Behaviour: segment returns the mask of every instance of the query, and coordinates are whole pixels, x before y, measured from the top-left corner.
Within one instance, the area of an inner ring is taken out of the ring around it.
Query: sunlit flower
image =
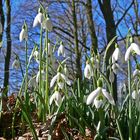
[[[117,46],[117,49],[116,47],[112,55],[112,63],[116,63],[114,62],[118,61],[118,59],[120,55],[120,50]]]
[[[128,49],[127,50],[125,54],[125,61],[128,61],[130,57],[130,53],[133,51],[138,55],[140,55],[140,48],[136,43],[132,43]]]
[[[102,81],[99,79],[97,83],[98,86],[97,89],[96,89],[90,93],[90,94],[87,98],[86,104],[89,105],[92,103],[96,106],[94,107],[98,107],[96,108],[101,107],[103,99],[104,96],[107,100],[108,100],[110,104],[115,105],[115,103],[113,97],[105,90],[107,89],[102,88]],[[100,101],[97,101],[98,100]]]
[[[48,17],[43,21],[42,25],[43,29],[47,29],[48,31],[52,31],[53,27],[52,23],[49,17]]]
[[[42,24],[43,20],[43,14],[39,11],[35,18],[33,23],[33,27],[35,27],[39,24]]]
[[[52,78],[52,79],[50,83],[50,87],[53,87],[54,83],[55,85],[56,80],[58,85],[61,89],[63,86],[62,82],[63,84],[64,82],[68,84],[70,87],[71,85],[71,81],[63,74],[59,72]]]
[[[97,96],[94,100],[94,104],[97,109],[101,108],[103,104],[103,100],[102,99],[98,99],[98,98]]]
[[[84,70],[84,76],[88,79],[92,78],[90,77],[93,76],[93,71],[91,66],[87,61],[86,66]]]
[[[42,77],[41,75],[43,81],[45,81],[46,77],[46,74],[43,69],[41,72]],[[36,78],[36,82],[39,83],[40,73],[40,71],[38,71]]]
[[[25,28],[26,27],[23,27],[20,33],[19,38],[20,42],[24,41],[22,40],[27,40],[28,37],[27,32]]]
[[[2,27],[2,23],[0,21],[0,35],[2,32],[3,28]]]
[[[50,98],[50,105],[52,105],[53,100],[57,106],[60,106],[62,101],[62,99],[61,94],[57,91],[56,90]]]
[[[19,69],[20,68],[20,64],[19,59],[16,58],[12,64],[12,68]]]
[[[65,51],[63,43],[61,41],[61,43],[58,49],[58,56],[63,55],[61,56],[65,57]]]

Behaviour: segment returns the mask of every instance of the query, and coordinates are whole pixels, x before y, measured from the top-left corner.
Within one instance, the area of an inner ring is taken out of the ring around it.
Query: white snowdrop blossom
[[[97,96],[94,100],[94,104],[97,109],[101,108],[103,104],[103,100],[102,99],[98,99],[98,98]]]
[[[90,79],[93,75],[93,71],[91,65],[87,62],[84,70],[84,74],[85,78]]]
[[[46,72],[45,74],[44,70],[41,71],[42,79],[44,82],[46,77]],[[38,71],[36,78],[36,82],[39,83],[40,71]]]
[[[138,90],[138,93],[135,89],[132,93],[132,98],[135,100],[139,98],[140,98],[140,90]]]
[[[1,34],[3,30],[1,21],[0,23],[0,34]]]
[[[64,82],[68,84],[70,87],[71,85],[71,81],[67,78],[69,77],[67,77],[63,74],[59,72],[52,78],[52,79],[50,83],[50,88],[53,87],[53,86],[57,80],[57,83],[60,89],[61,87],[62,89],[63,85],[62,83],[64,83]]]
[[[20,42],[24,41],[22,40],[27,40],[28,38],[27,32],[25,28],[23,27],[20,33],[19,38]]]
[[[68,73],[69,75],[68,70],[68,69],[65,63],[64,68],[64,73],[68,78]]]
[[[61,43],[58,49],[58,56],[63,55],[61,56],[65,57],[65,49],[63,43]]]
[[[57,106],[61,106],[60,105],[62,101],[62,98],[60,92],[57,91],[56,90],[50,98],[50,105],[52,105],[53,101],[54,101]]]
[[[86,104],[89,105],[92,103],[97,104],[94,106],[99,107],[100,107],[102,102],[99,100],[99,102],[95,101],[99,98],[97,97],[101,97],[99,96],[103,97],[104,96],[109,102],[110,104],[115,105],[115,103],[113,97],[106,91],[107,90],[101,87],[98,87],[96,90],[92,91],[88,97],[87,98]]]
[[[132,43],[128,49],[127,50],[125,54],[125,61],[128,61],[130,57],[131,52],[133,51],[138,55],[140,55],[140,48],[136,43]]]
[[[12,64],[12,68],[15,69],[13,68],[18,69],[20,68],[20,63],[18,59],[17,60],[16,58]]]
[[[40,12],[39,11],[35,18],[33,23],[33,27],[35,27],[39,24],[42,24],[43,20],[43,14]]]
[[[117,49],[116,47],[112,55],[112,63],[116,63],[114,62],[118,61],[118,59],[120,55],[120,50],[117,46]]]
[[[48,31],[52,31],[53,27],[52,23],[49,17],[48,17],[44,20],[43,21],[42,25],[43,29],[47,29]]]

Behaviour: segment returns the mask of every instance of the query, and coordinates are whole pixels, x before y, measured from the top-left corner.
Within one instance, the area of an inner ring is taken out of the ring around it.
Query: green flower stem
[[[104,115],[104,113],[102,108],[99,108],[98,110],[100,122],[101,122],[100,130],[103,130],[105,126]]]
[[[42,27],[41,25],[40,34],[40,53],[39,58],[40,56],[39,61],[40,61],[39,66],[39,94],[42,95],[42,72],[41,74],[42,68],[42,33],[43,35],[42,31]],[[41,119],[42,107],[42,103],[41,105],[40,99],[38,105],[39,105],[38,109],[38,113],[39,119]]]
[[[129,97],[129,140],[132,140],[132,116],[131,103],[132,105],[131,100],[131,63],[129,59],[128,64],[128,83]]]
[[[46,60],[46,90],[45,99],[45,103],[48,111],[49,104],[48,103],[48,98],[49,88],[48,75],[48,32],[46,28],[46,53],[47,51]]]
[[[28,48],[27,41],[25,41],[25,49],[26,55],[25,53],[26,57],[25,63],[26,67],[25,76],[26,74],[25,79],[25,100],[28,106],[29,101],[29,97],[27,91],[28,93],[27,89],[28,91]]]

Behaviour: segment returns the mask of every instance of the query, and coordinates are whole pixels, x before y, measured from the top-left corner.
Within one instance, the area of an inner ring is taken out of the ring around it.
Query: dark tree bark
[[[0,0],[0,21],[2,24],[3,29],[4,29],[4,25],[5,21],[3,8],[3,4],[2,0]],[[3,31],[1,35],[0,33],[0,43],[2,41]]]
[[[116,27],[114,19],[113,12],[111,8],[111,1],[109,0],[98,0],[99,5],[101,10],[104,17],[104,18],[106,25],[106,31],[107,43],[109,43],[113,38],[114,37],[116,36]],[[110,65],[109,64],[110,55],[111,57],[112,55],[112,54],[115,48],[115,44],[112,44],[112,45],[108,51],[107,53],[106,62],[106,66]],[[115,74],[115,79],[113,83],[113,88],[114,98],[116,102],[117,100],[117,78]],[[109,77],[109,71],[107,71],[107,77]]]
[[[86,8],[87,19],[89,31],[90,33],[92,46],[91,47],[91,54],[94,55],[92,54],[97,54],[98,44],[97,38],[96,34],[93,20],[92,5],[92,0],[87,0],[87,2],[85,6]]]
[[[7,21],[6,25],[7,23],[6,31],[7,45],[7,47],[5,59],[5,64],[4,79],[4,87],[7,88],[8,88],[9,82],[9,69],[11,54],[11,9],[10,0],[6,0],[6,23]]]
[[[82,80],[82,73],[80,59],[81,61],[81,54],[79,50],[78,37],[77,29],[78,31],[77,24],[77,20],[75,6],[75,2],[76,1],[72,0],[72,14],[73,18],[74,30],[74,43],[75,47],[76,61],[76,78],[79,78],[79,80]]]

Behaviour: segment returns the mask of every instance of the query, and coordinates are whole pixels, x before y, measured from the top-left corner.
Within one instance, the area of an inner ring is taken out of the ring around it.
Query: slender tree
[[[7,88],[8,88],[9,82],[9,69],[11,54],[11,9],[10,0],[6,0],[6,27],[7,25],[6,30],[7,45],[5,60],[5,64],[4,75],[4,87]]]

